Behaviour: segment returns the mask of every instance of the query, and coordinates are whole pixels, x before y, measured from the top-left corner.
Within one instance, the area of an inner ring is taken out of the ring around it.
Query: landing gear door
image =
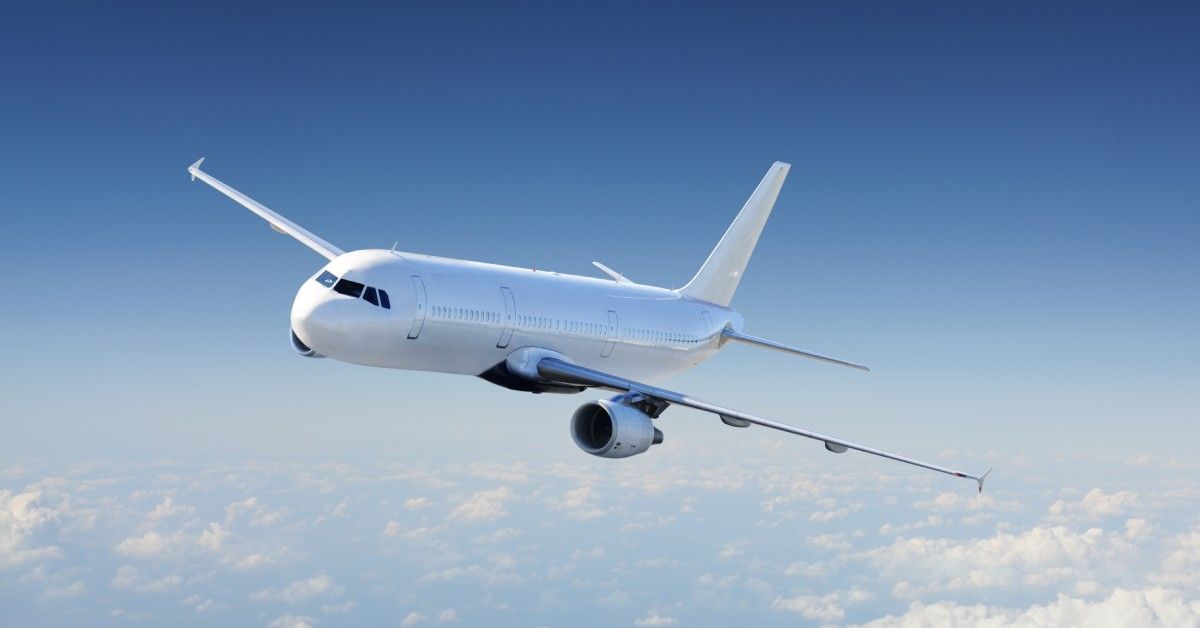
[[[427,306],[427,301],[425,287],[422,280],[419,276],[413,275],[411,278],[415,294],[416,309],[414,313],[413,323],[407,337],[409,339],[414,339],[418,338],[424,323]]]
[[[607,313],[608,326],[607,335],[607,340],[604,346],[601,357],[609,357],[614,349],[618,331],[618,317],[615,311],[609,310]]]
[[[496,346],[499,348],[504,348],[508,346],[515,326],[515,303],[514,298],[510,289],[506,287],[501,287],[500,289],[503,298],[505,310],[502,333]]]

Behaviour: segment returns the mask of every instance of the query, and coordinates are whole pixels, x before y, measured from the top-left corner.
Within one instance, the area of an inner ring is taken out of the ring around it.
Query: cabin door
[[[607,340],[604,346],[601,357],[609,357],[614,349],[618,331],[618,317],[615,311],[609,310],[607,313],[608,326],[607,333]]]
[[[409,339],[414,339],[418,338],[424,323],[427,306],[426,292],[421,276],[413,275],[411,279],[414,290],[416,307],[413,322],[407,337]]]
[[[508,346],[514,329],[515,321],[515,302],[511,290],[507,287],[501,287],[500,290],[503,298],[505,311],[504,318],[502,322],[504,326],[498,342],[496,346],[499,348],[504,348]]]

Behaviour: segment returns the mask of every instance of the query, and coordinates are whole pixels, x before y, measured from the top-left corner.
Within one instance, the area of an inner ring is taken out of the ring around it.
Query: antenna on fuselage
[[[398,245],[398,241],[395,241],[390,250],[391,253],[396,253],[396,248]]]

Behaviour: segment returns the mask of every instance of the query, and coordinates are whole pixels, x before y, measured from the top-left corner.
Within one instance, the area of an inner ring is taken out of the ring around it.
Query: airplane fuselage
[[[525,390],[526,382],[510,379],[502,366],[509,355],[525,346],[554,351],[580,365],[620,373],[646,381],[660,381],[698,364],[719,350],[723,329],[741,330],[742,318],[734,309],[687,297],[673,290],[612,280],[385,250],[359,250],[337,256],[300,287],[292,308],[292,329],[305,348],[339,361],[379,367],[477,375],[504,386]],[[332,282],[345,280],[386,292],[389,308],[334,290]]]

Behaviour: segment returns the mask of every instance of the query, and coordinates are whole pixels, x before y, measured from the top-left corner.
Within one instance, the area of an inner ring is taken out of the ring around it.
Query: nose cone
[[[293,331],[303,344],[320,354],[328,355],[333,348],[342,318],[342,314],[335,299],[330,297],[330,291],[309,281],[298,293],[291,312],[291,325]]]

